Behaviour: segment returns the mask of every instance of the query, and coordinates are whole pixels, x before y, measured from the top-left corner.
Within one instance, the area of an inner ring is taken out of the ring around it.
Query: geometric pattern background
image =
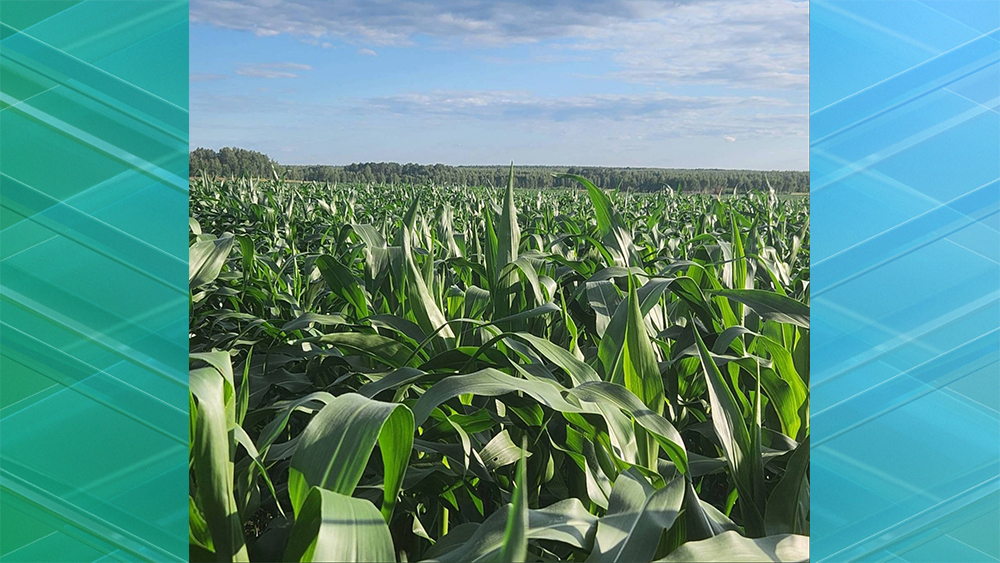
[[[73,1],[1,0],[0,11],[0,319],[0,562],[181,561],[187,560],[188,420],[187,332],[188,100],[188,2],[151,0]]]
[[[918,562],[1000,562],[1000,197],[1000,3],[996,0],[899,1],[813,1],[810,5],[812,343],[811,561],[818,562],[867,561]]]

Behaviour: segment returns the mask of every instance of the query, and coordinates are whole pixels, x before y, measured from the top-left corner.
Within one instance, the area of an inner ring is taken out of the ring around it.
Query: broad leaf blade
[[[630,469],[620,475],[615,482],[609,502],[607,515],[600,519],[594,547],[587,562],[620,563],[651,560],[657,549],[663,531],[670,528],[676,519],[683,503],[685,478],[678,474],[661,489],[654,489],[636,469]]]
[[[809,482],[808,478],[809,462],[809,437],[798,445],[788,461],[784,475],[772,491],[765,512],[765,525],[768,534],[809,534]]]
[[[528,504],[526,485],[526,441],[520,449],[521,454],[517,469],[513,494],[507,522],[504,532],[504,539],[499,560],[503,563],[520,563],[525,561],[527,556],[527,532],[529,525]]]
[[[295,562],[375,562],[382,563],[395,561],[394,549],[389,529],[376,508],[367,500],[355,498],[313,486],[299,511],[287,545],[284,561]]]
[[[578,499],[573,498],[557,502],[545,508],[528,510],[528,518],[526,536],[528,540],[546,540],[559,542],[586,551],[591,551],[597,526],[598,519],[587,511]],[[483,563],[489,561],[498,561],[504,542],[504,533],[511,508],[509,503],[493,513],[469,535],[459,526],[451,533],[461,536],[460,541],[453,543],[447,535],[439,541],[439,546],[428,551],[429,560],[444,563]]]
[[[217,278],[230,253],[235,239],[230,233],[213,240],[204,240],[196,242],[189,247],[189,287],[193,289],[211,282]]]
[[[196,368],[189,371],[190,394],[195,399],[190,402],[194,408],[190,414],[192,429],[191,455],[195,478],[197,482],[197,498],[201,512],[205,518],[215,552],[220,561],[248,561],[242,527],[234,495],[234,470],[230,452],[231,437],[228,431],[230,424],[235,424],[235,396],[228,354],[220,353],[192,356],[193,360],[203,359],[209,362],[209,367]]]
[[[773,292],[755,289],[741,289],[739,290],[718,290],[713,292],[717,295],[723,296],[746,305],[764,319],[784,323],[789,323],[807,329],[809,328],[809,306],[793,299]]]
[[[768,536],[756,539],[745,538],[734,531],[729,531],[705,540],[685,543],[665,558],[657,560],[658,563],[717,563],[722,561],[736,563],[807,563],[809,559],[809,538],[805,536],[791,535]]]
[[[740,504],[748,534],[752,536],[762,536],[764,532],[762,509],[764,505],[761,457],[760,451],[755,451],[754,444],[740,408],[737,404],[726,380],[720,371],[696,327],[692,327],[708,389],[711,407],[711,422],[720,441],[730,468],[730,472],[740,496]]]
[[[411,311],[416,319],[418,325],[425,334],[437,334],[437,340],[446,340],[445,348],[449,347],[447,341],[452,341],[455,336],[444,315],[438,305],[436,299],[427,286],[422,273],[416,264],[410,242],[411,238],[409,229],[405,228],[401,229],[403,254],[406,270],[406,278],[407,300]]]
[[[377,401],[351,393],[336,398],[315,415],[301,436],[291,463],[289,482],[289,495],[297,515],[311,487],[316,486],[346,495],[351,495],[361,478],[375,444],[379,442],[385,468],[382,512],[387,521],[391,514],[404,476],[411,452],[414,428],[412,414],[405,405]]]
[[[369,311],[364,288],[359,281],[349,270],[332,256],[323,255],[316,258],[316,265],[333,293],[345,299],[353,305],[359,318],[368,317]]]

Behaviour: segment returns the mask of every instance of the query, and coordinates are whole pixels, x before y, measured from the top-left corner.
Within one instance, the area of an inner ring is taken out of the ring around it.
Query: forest
[[[508,182],[509,167],[501,165],[460,166],[387,163],[356,163],[342,166],[322,165],[282,165],[262,153],[245,149],[225,147],[217,151],[200,147],[190,152],[190,173],[192,177],[270,177],[277,174],[291,181],[374,184],[427,184],[461,186],[501,186]],[[599,186],[633,191],[654,192],[667,188],[687,193],[745,193],[772,188],[778,193],[808,193],[809,171],[781,171],[697,169],[635,168],[577,166],[515,166],[515,187],[530,189],[572,186],[572,181],[553,176],[559,174],[581,175],[590,179]]]

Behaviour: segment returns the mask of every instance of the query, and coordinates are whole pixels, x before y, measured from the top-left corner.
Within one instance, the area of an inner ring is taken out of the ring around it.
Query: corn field
[[[809,541],[809,200],[782,200],[767,192],[727,197],[610,192],[574,175],[580,189],[528,190],[439,186],[292,184],[280,180],[192,180],[190,234],[190,549],[192,561],[610,561],[807,561]]]

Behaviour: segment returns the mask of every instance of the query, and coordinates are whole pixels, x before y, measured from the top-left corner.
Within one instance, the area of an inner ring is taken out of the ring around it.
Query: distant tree
[[[191,176],[197,176],[203,172],[211,176],[235,176],[270,177],[272,166],[291,180],[334,183],[431,183],[451,185],[501,186],[506,183],[509,172],[508,166],[457,166],[366,162],[339,166],[314,165],[300,166],[281,166],[262,153],[238,148],[224,147],[217,152],[210,149],[198,148],[190,152]],[[585,176],[599,186],[634,191],[658,191],[668,186],[685,192],[722,193],[767,191],[769,183],[778,193],[809,192],[809,171],[783,171],[590,167],[515,166],[515,186],[523,188],[542,188],[576,186],[572,180],[552,177],[557,173],[569,173]]]
[[[212,176],[259,177],[270,177],[272,173],[272,165],[276,171],[281,168],[279,164],[263,153],[246,149],[229,147],[223,147],[217,152],[211,149],[197,148],[190,152],[189,158],[190,176],[196,176],[203,173]]]

